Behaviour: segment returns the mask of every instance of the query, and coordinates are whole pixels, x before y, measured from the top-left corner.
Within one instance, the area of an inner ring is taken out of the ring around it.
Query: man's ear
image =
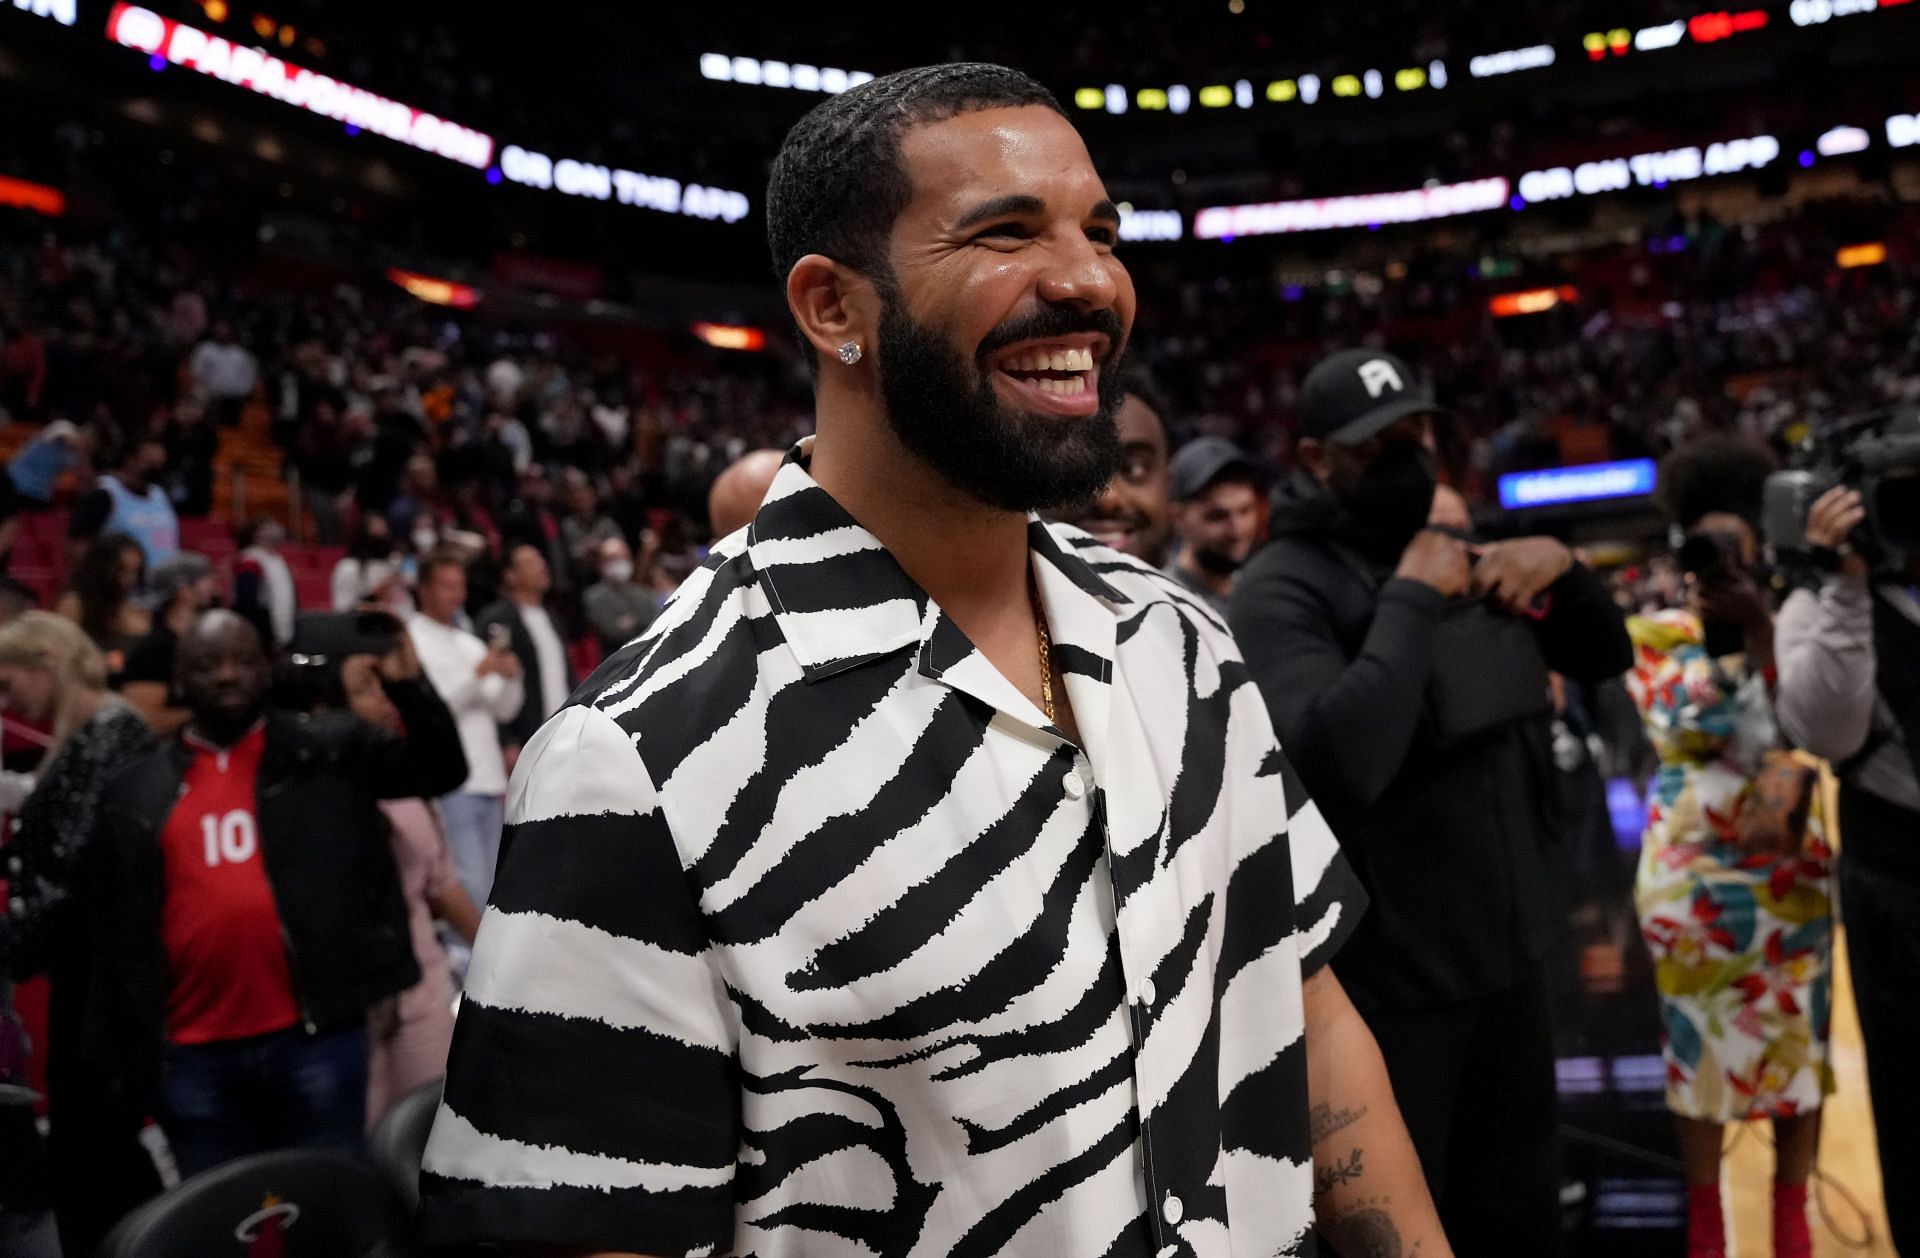
[[[802,334],[822,359],[838,362],[841,347],[850,342],[858,345],[863,353],[870,352],[878,319],[878,301],[873,285],[863,274],[822,255],[812,253],[799,259],[789,272],[786,291],[789,309]]]

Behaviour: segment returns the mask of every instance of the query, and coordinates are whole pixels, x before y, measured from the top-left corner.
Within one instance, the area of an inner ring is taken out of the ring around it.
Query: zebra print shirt
[[[1275,1255],[1313,1252],[1302,986],[1352,928],[1364,896],[1282,756],[1258,692],[1222,623],[1174,583],[1067,527],[1030,523],[1031,557],[1083,746],[1072,744],[974,648],[880,545],[807,475],[804,442],[785,465],[752,526],[721,543],[646,634],[610,658],[525,749],[508,793],[508,831],[472,966],[422,1178],[424,1240],[537,1242],[665,1255]]]

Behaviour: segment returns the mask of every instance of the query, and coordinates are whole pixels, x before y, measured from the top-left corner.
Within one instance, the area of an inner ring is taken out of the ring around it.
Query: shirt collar
[[[264,715],[229,745],[223,746],[201,737],[189,726],[181,729],[181,741],[188,748],[200,754],[210,754],[223,757],[232,753],[264,730],[267,721]]]
[[[920,648],[920,672],[938,680],[957,670],[971,674],[986,662],[878,540],[812,479],[809,469],[812,438],[804,438],[788,454],[747,534],[747,553],[785,639],[808,681],[816,681],[915,644]],[[1082,661],[1091,672],[1110,671],[1116,607],[1129,601],[1035,516],[1029,516],[1029,545],[1056,646],[1070,667],[1076,647],[1097,651],[1101,662]],[[1007,707],[1006,696],[995,695],[995,707]],[[1005,691],[1019,694],[1001,678]]]

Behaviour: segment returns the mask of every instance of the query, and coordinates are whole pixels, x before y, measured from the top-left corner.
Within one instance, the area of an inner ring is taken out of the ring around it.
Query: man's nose
[[[1111,309],[1117,300],[1119,287],[1110,258],[1100,253],[1084,234],[1076,231],[1059,246],[1049,251],[1047,265],[1038,284],[1040,296],[1050,302],[1075,306],[1084,309]]]

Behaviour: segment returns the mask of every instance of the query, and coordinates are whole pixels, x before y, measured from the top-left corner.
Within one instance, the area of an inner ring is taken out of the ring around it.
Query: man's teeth
[[[1043,348],[1026,351],[1014,357],[1007,365],[1007,370],[1028,372],[1045,371],[1089,371],[1094,365],[1091,350],[1086,348],[1052,349]]]
[[[1056,379],[1045,377],[1032,381],[1041,391],[1066,396],[1076,396],[1086,391],[1087,383],[1085,376],[1076,376],[1066,379]]]

